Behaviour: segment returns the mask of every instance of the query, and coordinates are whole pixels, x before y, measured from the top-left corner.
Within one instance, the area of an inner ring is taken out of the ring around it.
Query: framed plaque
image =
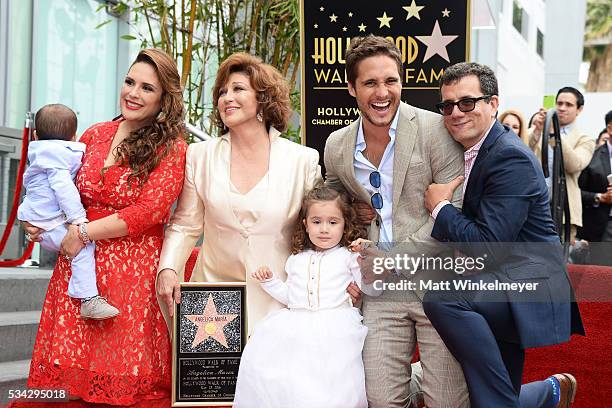
[[[227,282],[204,283],[187,282],[181,284],[181,303],[175,306],[173,322],[172,357],[173,361],[172,378],[172,406],[231,406],[233,401],[240,360],[247,338],[246,284],[242,282]]]

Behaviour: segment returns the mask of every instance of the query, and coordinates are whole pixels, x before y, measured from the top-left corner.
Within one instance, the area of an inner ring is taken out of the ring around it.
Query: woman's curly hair
[[[291,114],[290,97],[290,90],[287,81],[277,69],[270,65],[262,62],[261,58],[245,53],[234,53],[224,60],[218,70],[213,90],[213,121],[219,130],[220,134],[226,133],[228,129],[223,122],[218,107],[218,103],[220,91],[226,84],[231,74],[240,72],[246,74],[250,80],[250,84],[256,92],[259,107],[258,112],[262,114],[264,123],[267,130],[272,126],[281,132],[286,131]]]
[[[291,251],[293,255],[308,249],[314,249],[314,245],[309,238],[304,221],[308,218],[308,210],[314,202],[327,201],[336,201],[343,215],[344,221],[344,230],[340,245],[345,247],[358,238],[365,238],[367,235],[364,227],[357,222],[356,213],[346,194],[329,187],[318,187],[307,193],[303,199],[299,217],[295,224],[292,239],[292,246]]]
[[[176,145],[175,141],[185,135],[185,126],[184,121],[185,111],[179,73],[175,61],[163,50],[152,48],[141,50],[132,65],[139,63],[145,63],[153,67],[156,73],[162,89],[161,110],[154,120],[148,125],[134,131],[121,143],[116,147],[116,154],[121,165],[128,164],[133,171],[127,180],[137,179],[141,185],[147,180],[149,175]]]

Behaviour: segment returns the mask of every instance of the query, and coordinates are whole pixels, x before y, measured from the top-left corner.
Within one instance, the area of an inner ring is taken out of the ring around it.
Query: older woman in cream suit
[[[281,132],[285,130],[290,114],[289,89],[284,77],[274,68],[261,62],[259,58],[238,52],[225,60],[219,69],[213,91],[213,100],[216,122],[223,135],[218,138],[189,146],[187,154],[184,186],[175,212],[166,231],[158,271],[157,290],[161,308],[171,316],[174,302],[180,302],[179,282],[184,280],[184,265],[200,236],[205,236],[191,281],[247,281],[248,331],[270,311],[283,306],[263,291],[258,283],[249,277],[261,265],[269,265],[282,280],[286,279],[284,265],[290,253],[292,228],[298,215],[304,194],[322,181],[316,151],[280,137]]]

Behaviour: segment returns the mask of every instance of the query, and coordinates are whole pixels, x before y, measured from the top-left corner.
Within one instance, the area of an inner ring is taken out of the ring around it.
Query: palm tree
[[[586,88],[587,92],[608,92],[612,91],[612,46],[612,2],[609,0],[588,0],[587,5],[587,15],[585,33],[585,46],[584,59],[591,61]]]

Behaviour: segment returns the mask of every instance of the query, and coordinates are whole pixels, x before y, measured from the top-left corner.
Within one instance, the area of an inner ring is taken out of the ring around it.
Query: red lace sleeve
[[[125,221],[128,227],[128,235],[135,235],[140,233],[152,226],[164,222],[172,205],[177,198],[183,184],[185,165],[185,160],[187,145],[183,140],[179,140],[175,149],[171,150],[168,154],[150,174],[148,179],[143,186],[139,197],[134,204],[122,209],[117,213],[119,218]]]

